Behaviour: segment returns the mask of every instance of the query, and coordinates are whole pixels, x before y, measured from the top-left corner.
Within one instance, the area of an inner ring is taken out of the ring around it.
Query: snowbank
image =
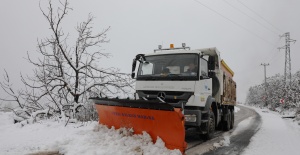
[[[14,116],[12,112],[0,112],[0,120],[1,118],[0,125],[0,129],[3,127],[14,124],[14,120],[13,117]]]
[[[236,114],[239,110],[240,112],[240,108],[237,106],[234,107],[234,111]]]
[[[116,130],[114,128],[110,129],[103,125],[99,125],[98,122],[79,123],[75,124],[68,124],[65,128],[65,122],[60,122],[53,120],[40,121],[40,122],[22,127],[20,124],[13,124],[13,120],[11,114],[7,113],[0,113],[0,140],[0,154],[5,154],[9,155],[35,153],[48,151],[51,152],[58,152],[67,155],[88,155],[92,154],[99,155],[105,155],[109,154],[120,155],[151,155],[156,154],[175,155],[179,155],[182,153],[178,150],[168,150],[165,146],[164,142],[159,138],[157,139],[156,143],[153,143],[151,137],[145,132],[140,135],[134,135],[132,130],[123,128]]]

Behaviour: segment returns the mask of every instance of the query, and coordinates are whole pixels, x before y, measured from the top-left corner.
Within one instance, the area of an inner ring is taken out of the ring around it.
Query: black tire
[[[206,128],[207,133],[203,135],[204,139],[207,140],[212,139],[214,135],[215,129],[215,117],[213,112],[211,111],[210,110],[209,118]]]
[[[225,131],[229,131],[230,130],[231,122],[232,118],[231,120],[231,113],[229,109],[227,112],[227,117],[228,115],[227,120],[223,120],[223,124],[224,122],[223,126],[223,130]]]
[[[234,125],[234,110],[231,109],[230,111],[231,113],[231,118],[230,129],[233,129]]]

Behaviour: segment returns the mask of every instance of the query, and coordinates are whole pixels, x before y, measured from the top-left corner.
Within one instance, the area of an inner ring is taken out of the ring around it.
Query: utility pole
[[[280,50],[281,49],[285,49],[285,63],[284,74],[284,78],[285,88],[288,84],[290,87],[291,83],[291,65],[290,48],[290,42],[294,42],[295,44],[296,40],[290,39],[290,34],[291,33],[287,32],[286,33],[280,36],[281,37],[285,37],[285,41],[286,45],[282,47],[277,48]]]
[[[264,81],[265,95],[265,99],[264,97],[265,101],[265,105],[267,105],[267,91],[266,87],[267,89],[266,76],[266,66],[269,66],[269,63],[265,64],[267,63],[261,63],[262,66],[264,66],[264,75],[265,83]]]

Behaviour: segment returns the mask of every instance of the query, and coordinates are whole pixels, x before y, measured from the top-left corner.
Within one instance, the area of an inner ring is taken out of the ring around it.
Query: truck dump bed
[[[223,59],[222,61],[221,59],[221,69],[223,73],[223,94],[221,99],[222,103],[222,104],[231,105],[236,105],[236,84],[233,80],[234,73],[228,66]]]

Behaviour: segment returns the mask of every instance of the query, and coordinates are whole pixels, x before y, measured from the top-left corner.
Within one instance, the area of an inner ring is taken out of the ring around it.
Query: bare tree
[[[45,10],[40,6],[40,10],[47,21],[52,34],[50,37],[38,41],[38,46],[37,51],[41,56],[37,58],[33,58],[27,51],[27,58],[30,63],[34,65],[34,76],[30,77],[21,76],[22,82],[31,90],[22,92],[27,103],[25,104],[32,103],[34,111],[38,110],[51,109],[55,112],[72,117],[74,113],[78,112],[78,108],[84,106],[89,96],[94,95],[102,97],[109,97],[114,95],[120,93],[126,96],[131,90],[133,82],[128,74],[120,73],[119,69],[113,68],[104,68],[99,66],[100,58],[108,58],[110,55],[99,50],[102,44],[108,42],[106,35],[110,28],[109,27],[96,34],[92,34],[92,22],[95,18],[89,13],[87,20],[79,24],[76,28],[78,36],[72,47],[67,42],[70,34],[64,32],[62,25],[63,20],[71,9],[67,0],[63,2],[59,1],[59,7],[54,8],[51,0],[50,0],[47,9]],[[13,94],[11,94],[15,99],[14,101],[18,102],[18,98]],[[19,103],[20,108],[25,106]]]
[[[25,86],[25,90],[20,89],[16,91],[13,87],[13,85],[10,80],[9,76],[6,70],[5,69],[4,81],[0,83],[1,87],[8,96],[8,97],[4,98],[0,98],[1,101],[4,101],[9,103],[10,104],[3,108],[5,108],[5,110],[10,110],[14,112],[15,114],[15,122],[20,122],[25,120],[29,120],[34,121],[38,115],[43,114],[48,114],[50,111],[49,107],[47,112],[46,110],[45,112],[45,108],[39,104],[38,100],[40,99],[35,97],[35,93],[34,89],[29,89],[32,91],[29,91]],[[17,103],[17,107],[12,106],[11,103]]]

